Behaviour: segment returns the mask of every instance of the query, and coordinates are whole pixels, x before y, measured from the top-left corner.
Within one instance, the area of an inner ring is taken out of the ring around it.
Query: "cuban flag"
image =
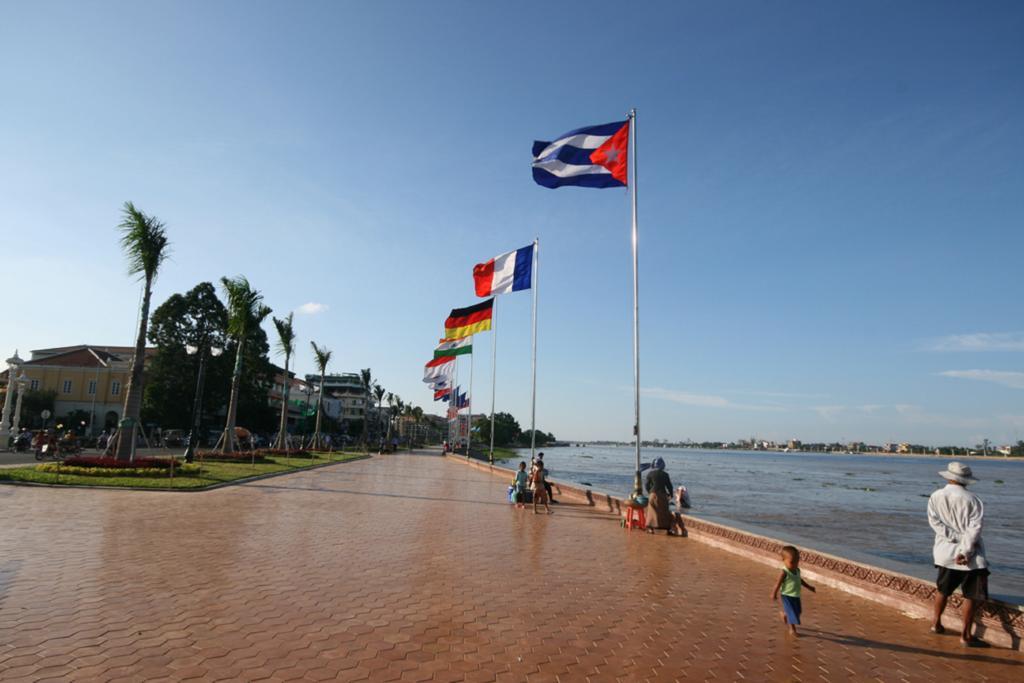
[[[532,167],[534,180],[542,186],[554,189],[563,186],[576,186],[598,188],[621,187],[627,186],[627,157],[629,137],[629,120],[576,129],[565,134],[553,142],[535,141],[533,147],[533,159]]]
[[[476,295],[482,297],[530,289],[532,285],[534,252],[535,244],[531,243],[527,246],[495,257],[486,262],[474,266],[473,273]]]

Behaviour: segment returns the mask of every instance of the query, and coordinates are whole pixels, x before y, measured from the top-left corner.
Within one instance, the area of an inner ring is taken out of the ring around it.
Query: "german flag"
[[[445,322],[445,339],[449,340],[465,337],[491,329],[491,325],[493,306],[493,297],[483,302],[469,307],[458,309],[453,309]]]

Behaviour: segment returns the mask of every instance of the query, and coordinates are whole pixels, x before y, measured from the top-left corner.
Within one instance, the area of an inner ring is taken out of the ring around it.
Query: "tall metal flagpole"
[[[532,272],[533,307],[532,314],[532,394],[531,417],[531,462],[535,461],[536,451],[536,375],[537,353],[537,312],[538,290],[539,248],[539,237],[534,240]]]
[[[453,443],[453,452],[457,453],[459,442],[458,417],[458,395],[459,391],[458,378],[458,356],[455,356],[453,361],[454,367],[453,389],[450,395],[450,408],[453,404],[455,408],[454,417],[454,432],[453,429],[452,412],[449,408],[449,432],[454,434]]]
[[[469,445],[472,439],[472,424],[473,388],[474,362],[474,353],[472,349],[474,339],[474,335],[470,335],[470,374],[468,400],[467,437],[467,451],[466,455],[468,459],[470,455]]]
[[[638,276],[638,233],[637,210],[637,133],[636,123],[637,119],[636,109],[632,108],[629,114],[630,124],[630,160],[632,164],[632,172],[628,177],[631,195],[633,274],[633,340],[634,362],[634,403],[635,421],[634,425],[635,447],[635,466],[636,464],[633,498],[643,496],[641,473],[640,392],[639,335]]]
[[[494,462],[495,420],[496,356],[496,309],[497,297],[493,297],[491,320],[492,342],[492,401],[490,419],[490,438],[489,461],[492,466]]]

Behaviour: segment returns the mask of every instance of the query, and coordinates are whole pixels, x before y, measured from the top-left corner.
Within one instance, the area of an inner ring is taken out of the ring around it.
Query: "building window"
[[[120,394],[121,383],[118,381],[111,381],[111,395],[116,396]]]
[[[64,380],[63,385],[63,394],[70,394],[72,390],[72,380]]]
[[[88,394],[91,395],[95,395],[96,393],[96,381],[94,380],[90,380],[88,386]]]
[[[32,379],[30,382],[30,390],[33,391],[38,391],[40,386],[40,381],[36,379]]]

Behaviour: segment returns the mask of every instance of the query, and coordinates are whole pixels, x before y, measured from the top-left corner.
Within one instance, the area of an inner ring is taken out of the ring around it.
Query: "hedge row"
[[[171,466],[172,458],[137,457],[130,461],[118,459],[114,457],[104,456],[89,456],[77,455],[66,458],[64,462],[66,466],[100,469],[116,469],[121,470],[150,469],[168,470]],[[179,461],[174,459],[175,469],[179,468],[183,464]]]
[[[201,457],[204,461],[236,463],[249,463],[254,461],[260,463],[268,462],[272,458],[280,458],[289,457],[298,459],[314,457],[306,450],[288,451],[277,449],[260,449],[255,451],[244,451],[229,453],[223,453],[216,451],[203,451],[197,454],[197,458]]]
[[[52,463],[45,463],[36,466],[36,470],[40,472],[57,473],[68,475],[118,477],[170,477],[170,467],[151,468],[137,467],[118,468],[102,466],[98,467],[70,466],[66,464]],[[175,466],[174,471],[177,476],[187,476],[199,473],[199,465],[182,464]]]

